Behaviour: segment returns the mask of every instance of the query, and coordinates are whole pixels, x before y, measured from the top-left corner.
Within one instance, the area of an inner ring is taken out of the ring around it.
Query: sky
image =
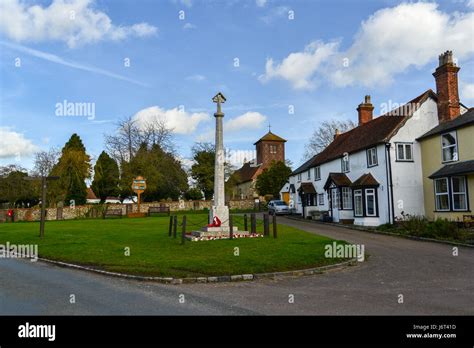
[[[321,122],[332,119],[357,121],[357,107],[367,94],[371,95],[375,116],[382,110],[407,102],[435,85],[432,74],[438,63],[438,54],[451,49],[460,69],[459,89],[462,102],[470,108],[474,103],[474,0],[458,0],[429,2],[378,0],[349,1],[287,0],[56,0],[50,1],[0,0],[0,165],[15,164],[32,169],[34,152],[63,146],[73,132],[79,134],[91,156],[96,159],[104,147],[104,134],[113,134],[118,120],[131,116],[141,125],[153,118],[162,119],[172,129],[179,156],[188,166],[194,142],[214,142],[214,105],[211,98],[219,91],[228,99],[224,105],[224,143],[235,166],[253,156],[254,143],[271,128],[272,132],[286,139],[286,156],[293,164],[293,169],[302,163],[306,145],[314,130]],[[84,109],[70,107],[85,105]]]

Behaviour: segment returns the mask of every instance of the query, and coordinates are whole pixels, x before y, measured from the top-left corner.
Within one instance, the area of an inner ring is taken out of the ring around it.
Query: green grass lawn
[[[339,262],[343,259],[329,259],[324,257],[324,246],[334,240],[324,237],[315,235],[283,225],[278,225],[278,239],[270,237],[191,242],[187,240],[184,245],[180,245],[180,238],[174,239],[168,237],[168,217],[153,217],[130,219],[93,219],[58,221],[47,221],[44,241],[38,238],[39,222],[7,223],[0,224],[0,244],[38,244],[40,257],[92,266],[105,270],[138,275],[175,277],[192,277],[281,271],[301,269]],[[196,229],[207,219],[207,215],[187,215],[189,230]],[[240,256],[234,256],[234,247],[239,247]],[[130,248],[131,256],[125,256],[125,247]],[[243,219],[236,217],[236,224]]]

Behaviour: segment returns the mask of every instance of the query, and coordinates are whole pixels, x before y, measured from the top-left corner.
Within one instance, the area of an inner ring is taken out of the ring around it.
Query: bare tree
[[[165,121],[155,117],[143,124],[139,124],[134,118],[130,116],[121,120],[116,124],[117,128],[114,134],[105,135],[105,147],[110,156],[116,160],[120,164],[131,159],[135,155],[141,144],[145,144],[149,149],[154,145],[158,145],[165,151],[169,153],[175,153],[175,148],[172,136],[172,129],[168,128]]]
[[[57,163],[60,156],[60,151],[57,147],[53,147],[46,151],[40,151],[35,154],[33,174],[39,176],[48,176],[56,163]]]
[[[314,130],[313,134],[310,139],[306,146],[306,151],[304,155],[304,159],[308,159],[315,155],[319,153],[333,141],[335,135],[337,130],[342,133],[350,130],[357,125],[351,120],[331,120],[329,121],[325,121],[320,124],[319,127]]]
[[[154,118],[154,119],[145,123],[140,129],[142,137],[141,143],[146,143],[150,147],[157,144],[165,151],[169,153],[175,153],[175,147],[173,142],[172,133],[172,129],[167,127],[166,122],[162,119]]]

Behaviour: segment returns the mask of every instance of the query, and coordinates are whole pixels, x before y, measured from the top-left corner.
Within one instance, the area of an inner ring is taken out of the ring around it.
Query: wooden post
[[[248,231],[248,225],[247,218],[247,214],[244,214],[244,231]]]
[[[256,233],[256,218],[255,213],[252,213],[251,216],[251,233]]]
[[[173,234],[173,238],[176,238],[177,236],[177,232],[178,218],[176,214],[174,217],[174,223]]]
[[[170,238],[172,234],[173,224],[173,216],[170,216],[169,225],[169,230],[168,235]]]
[[[269,219],[268,214],[264,214],[263,217],[264,232],[264,236],[268,236],[269,234]]]
[[[185,243],[186,231],[186,217],[184,214],[182,221],[182,227],[181,240],[181,244],[184,244]]]
[[[233,239],[233,216],[231,215],[229,215],[229,229],[230,227],[229,235],[230,239]]]
[[[276,214],[273,214],[273,236],[276,240],[277,236],[277,219]]]

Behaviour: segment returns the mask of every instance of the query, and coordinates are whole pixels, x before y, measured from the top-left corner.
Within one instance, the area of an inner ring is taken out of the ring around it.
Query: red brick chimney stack
[[[457,73],[461,69],[454,64],[453,59],[452,51],[447,51],[439,56],[439,65],[433,75],[435,77],[438,100],[437,105],[439,123],[450,121],[460,115],[460,107],[458,89],[458,78]]]
[[[368,122],[372,120],[373,118],[373,112],[374,108],[371,102],[371,98],[370,95],[366,95],[364,103],[360,104],[357,109],[358,113],[359,126]]]

